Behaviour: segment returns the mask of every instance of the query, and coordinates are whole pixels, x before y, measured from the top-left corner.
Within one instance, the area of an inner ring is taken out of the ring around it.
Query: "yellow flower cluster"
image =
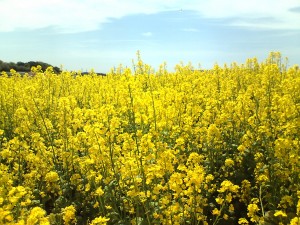
[[[63,212],[63,220],[65,225],[74,224],[76,223],[75,213],[76,211],[75,207],[72,205],[67,207],[66,207],[62,210]]]
[[[164,63],[156,73],[138,57],[138,61],[132,70],[121,66],[105,76],[98,76],[92,72],[85,77],[79,73],[64,71],[56,75],[50,66],[45,72],[39,67],[32,68],[34,76],[20,75],[14,70],[11,77],[4,73],[0,76],[0,224],[179,224],[237,224],[266,223],[271,218],[282,224],[300,224],[300,71],[298,66],[287,67],[280,54],[272,52],[267,60],[259,64],[256,58],[248,59],[245,64],[217,65],[212,70],[198,70],[190,65],[177,64],[174,72],[168,72]]]

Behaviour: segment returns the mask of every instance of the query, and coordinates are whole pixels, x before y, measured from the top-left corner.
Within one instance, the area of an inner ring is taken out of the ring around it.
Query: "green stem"
[[[262,200],[262,187],[260,184],[259,193],[259,198],[262,212],[263,217],[265,217],[265,214]]]

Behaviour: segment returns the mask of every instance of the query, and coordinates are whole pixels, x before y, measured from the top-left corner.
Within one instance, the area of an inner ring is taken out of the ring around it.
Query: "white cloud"
[[[188,1],[178,0],[168,0],[164,1],[158,0],[146,0],[142,1],[138,0],[29,0],[25,1],[21,0],[0,0],[0,32],[11,31],[18,29],[36,29],[46,27],[52,27],[61,32],[80,32],[98,29],[104,23],[113,18],[120,18],[129,15],[143,13],[150,14],[170,10],[187,10],[193,10],[199,12],[199,15],[208,18],[216,18],[220,19],[229,18],[236,18],[230,21],[230,25],[257,27],[276,29],[300,29],[300,14],[288,10],[300,6],[299,0],[254,0],[245,2],[240,0],[212,0],[208,1],[202,0],[192,0]],[[270,18],[275,20],[270,20],[265,23],[263,19],[258,23],[256,18]]]
[[[195,28],[185,28],[183,29],[182,30],[182,31],[189,32],[199,32],[199,30]]]
[[[153,33],[151,32],[145,32],[141,34],[144,36],[149,37],[153,35]]]
[[[242,26],[246,26],[256,28],[279,29],[300,29],[300,15],[290,11],[291,8],[299,7],[300,5],[299,0],[288,0],[284,1],[280,0],[253,0],[249,1],[233,0],[212,0],[208,1],[203,1],[194,5],[195,9],[201,13],[204,17],[208,18],[225,19],[223,18],[232,19],[230,25]]]
[[[112,18],[120,18],[127,15],[141,13],[153,13],[159,11],[158,7],[154,5],[148,7],[144,7],[136,1],[104,0],[97,1],[93,0],[29,0],[25,1],[19,0],[0,0],[0,31],[12,31],[19,28],[32,29],[36,29],[46,27],[51,27],[58,28],[58,30],[66,32],[76,32],[94,30],[98,28],[103,23],[107,22]]]

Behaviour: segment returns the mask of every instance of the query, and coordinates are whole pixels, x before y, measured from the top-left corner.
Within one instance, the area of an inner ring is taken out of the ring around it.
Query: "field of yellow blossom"
[[[216,65],[210,70],[196,70],[190,65],[177,64],[174,72],[168,72],[163,64],[156,73],[138,57],[133,69],[119,67],[105,76],[98,76],[92,72],[86,76],[66,71],[56,75],[50,66],[45,72],[39,66],[31,69],[36,76],[22,76],[13,70],[10,77],[5,72],[0,75],[0,224],[36,225],[107,224],[167,224],[171,225],[188,224],[212,225],[223,224],[300,224],[300,69],[296,66],[288,66],[279,53],[274,52],[263,62],[259,63],[256,58],[248,59],[244,64]]]

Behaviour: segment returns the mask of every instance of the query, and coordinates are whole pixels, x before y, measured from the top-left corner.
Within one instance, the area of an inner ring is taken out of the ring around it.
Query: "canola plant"
[[[279,53],[274,52],[263,62],[259,63],[256,58],[248,59],[244,64],[216,65],[210,70],[196,70],[190,65],[177,65],[174,72],[168,72],[163,64],[156,73],[139,58],[133,69],[119,67],[105,76],[98,76],[91,72],[88,76],[66,71],[56,75],[51,67],[44,71],[39,66],[31,68],[35,76],[22,76],[12,69],[10,78],[4,71],[0,77],[0,224],[36,225],[61,224],[138,224],[214,224],[300,224],[300,71],[298,66],[287,66]]]

